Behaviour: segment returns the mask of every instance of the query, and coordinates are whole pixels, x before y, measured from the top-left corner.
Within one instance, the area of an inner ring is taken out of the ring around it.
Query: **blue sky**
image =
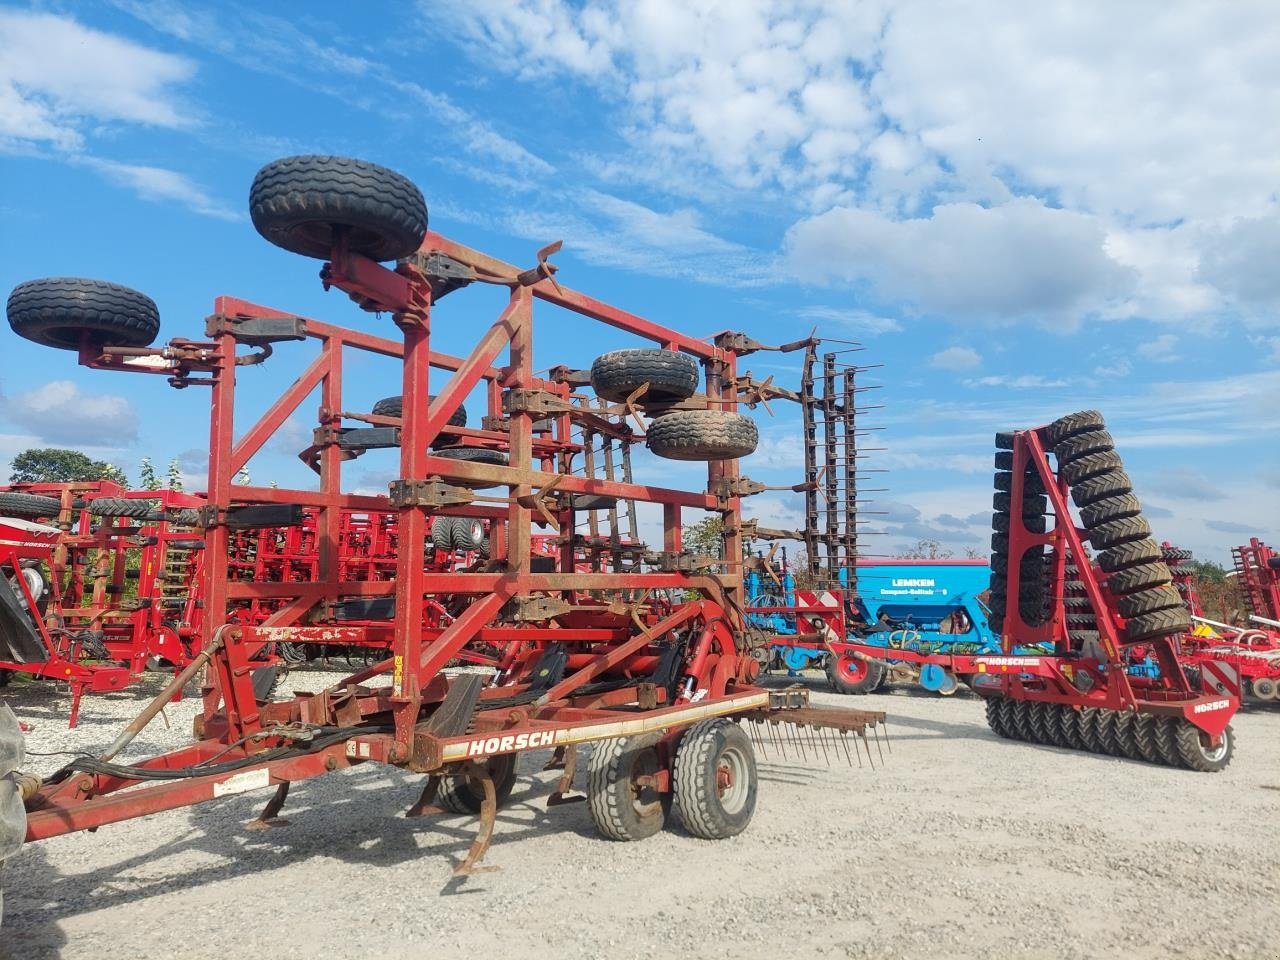
[[[1240,3],[1228,19],[1205,3],[1037,4],[1014,15],[997,3],[603,2],[208,4],[119,0],[113,3],[0,4],[0,288],[39,276],[78,275],[113,280],[149,293],[162,308],[162,337],[198,336],[215,294],[227,293],[314,317],[378,330],[379,322],[315,283],[316,264],[260,240],[246,218],[247,187],[259,165],[284,154],[315,152],[361,156],[407,173],[427,195],[433,229],[523,265],[548,240],[564,239],[560,278],[579,289],[700,336],[730,327],[776,343],[819,331],[863,343],[883,432],[871,485],[884,488],[869,549],[889,552],[927,536],[957,552],[984,548],[989,525],[991,434],[1092,406],[1106,414],[1157,532],[1216,560],[1250,534],[1279,538],[1280,307],[1280,18],[1270,2]],[[75,445],[135,471],[144,454],[199,476],[208,420],[204,394],[170,391],[160,380],[95,373],[6,333],[0,377],[0,464],[28,445]],[[627,341],[550,311],[540,316],[539,363],[581,363]],[[497,309],[500,293],[464,291],[441,304],[433,327],[439,348],[462,353]],[[777,483],[799,471],[795,418],[760,416],[763,444],[747,473]],[[304,417],[253,465],[254,481],[303,482],[294,454],[310,432]],[[244,397],[260,404],[297,373],[305,352],[285,346],[268,365],[242,373]],[[351,371],[349,408],[396,391],[394,370],[371,363]],[[764,523],[798,523],[795,498],[769,494],[754,503]],[[371,455],[353,468],[356,482],[376,489],[395,473],[390,455]],[[761,354],[746,363],[760,375],[795,376],[794,357]]]

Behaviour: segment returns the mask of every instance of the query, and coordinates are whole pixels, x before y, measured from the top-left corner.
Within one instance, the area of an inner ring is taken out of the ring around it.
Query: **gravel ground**
[[[320,950],[338,957],[480,956],[487,948],[521,957],[641,958],[691,954],[701,958],[900,957],[1280,957],[1280,710],[1248,709],[1236,717],[1239,751],[1227,772],[1207,775],[1001,740],[987,730],[980,701],[963,693],[950,699],[899,689],[854,702],[889,712],[893,754],[876,771],[763,756],[759,802],[752,827],[735,840],[705,843],[672,828],[647,841],[624,845],[597,839],[584,804],[544,809],[557,774],[540,772],[544,754],[526,755],[487,862],[500,870],[453,882],[448,871],[470,844],[474,825],[463,817],[408,821],[400,814],[416,797],[422,779],[374,765],[296,785],[285,810],[291,825],[260,833],[243,829],[271,793],[257,792],[32,845],[7,863],[0,958],[215,958],[249,951],[273,958],[313,957]],[[36,726],[28,741],[30,751],[101,748],[147,698],[143,691],[86,699],[79,730],[65,730],[67,699],[37,687],[4,691],[20,718]],[[169,708],[170,729],[157,720],[129,757],[183,744],[198,703],[192,699]],[[286,685],[315,690],[335,675],[310,672],[292,674]],[[815,681],[815,701],[848,704]],[[34,756],[27,766],[47,773],[59,759]]]

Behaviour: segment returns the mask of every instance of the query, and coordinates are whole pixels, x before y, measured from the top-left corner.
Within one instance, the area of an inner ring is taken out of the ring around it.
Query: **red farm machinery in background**
[[[195,526],[202,499],[173,491],[125,491],[113,482],[104,482],[20,484],[0,489],[0,523],[6,530],[0,561],[4,577],[0,585],[0,674],[7,678],[15,671],[70,684],[72,698],[69,724],[75,725],[83,693],[120,690],[151,665],[181,670],[198,651],[200,634],[198,586],[203,544]]]
[[[1259,700],[1273,703],[1280,700],[1280,559],[1269,546],[1255,537],[1249,543],[1233,549],[1234,581],[1244,604],[1242,626],[1205,618],[1202,611],[1196,610],[1197,628],[1184,639],[1184,661],[1202,671],[1214,669],[1205,665],[1209,660],[1230,663],[1239,673],[1243,687]]]
[[[595,741],[585,799],[600,833],[634,841],[660,830],[672,807],[693,835],[720,839],[744,830],[755,808],[755,749],[787,732],[866,754],[883,713],[809,706],[804,691],[761,689],[745,635],[742,566],[682,550],[682,522],[692,510],[721,518],[723,558],[742,556],[741,498],[762,488],[740,474],[739,461],[757,446],[756,424],[737,409],[767,390],[738,372],[739,357],[767,347],[737,333],[701,341],[562,286],[544,248],[531,269],[519,269],[426,230],[426,207],[415,185],[386,168],[336,157],[295,157],[267,165],[253,182],[250,213],[260,234],[287,250],[326,260],[321,276],[370,314],[390,314],[386,337],[223,296],[216,299],[203,338],[150,346],[159,329],[155,304],[133,290],[94,281],[44,280],[22,284],[9,296],[8,321],[20,336],[73,351],[89,369],[162,375],[174,386],[210,391],[209,490],[196,518],[202,534],[202,649],[103,754],[75,759],[26,796],[26,839],[33,841],[258,788],[275,787],[261,819],[276,817],[292,783],[361,764],[384,763],[425,776],[412,816],[445,810],[479,812],[481,829],[457,872],[468,873],[484,855],[523,750],[551,747],[565,771],[552,800],[571,794],[578,744]],[[271,702],[252,684],[255,659],[276,644],[368,644],[376,634],[386,656],[320,692]],[[314,391],[320,395],[313,443],[304,457],[318,472],[318,490],[239,485],[233,480]],[[602,324],[634,337],[642,346],[605,353],[586,371],[535,359],[535,302],[561,307],[558,319]],[[206,677],[196,743],[163,756],[127,763],[115,759],[170,697],[199,673]],[[706,487],[691,490],[609,477],[581,444],[583,434],[608,438],[621,455],[641,441],[657,457],[706,463]],[[444,300],[476,284],[506,289],[506,303],[466,357],[432,349],[432,322],[449,316]],[[312,357],[300,376],[252,424],[236,421],[236,384],[290,340]],[[343,389],[353,351],[388,358],[402,370],[399,409],[370,414],[348,412]],[[651,505],[661,517],[661,543],[646,553],[637,542],[576,532],[579,514],[626,501]],[[342,465],[378,444],[398,447],[400,468],[387,496],[346,492]],[[443,521],[482,525],[488,545],[461,564],[425,562],[429,543]],[[249,556],[239,530],[311,530],[315,563],[284,552]],[[394,570],[380,560],[354,566],[343,537],[390,538],[394,516]],[[445,672],[446,666],[475,647],[497,651],[496,675]],[[475,388],[487,398],[480,427],[462,426],[458,411]],[[346,605],[381,603],[390,620],[341,620]],[[289,572],[275,580],[234,574],[261,559]],[[553,556],[534,546],[535,521],[555,536]],[[86,284],[106,310],[83,310]]]
[[[1233,736],[1229,722],[1239,705],[1239,677],[1228,661],[1205,660],[1198,686],[1194,685],[1179,661],[1179,640],[1191,627],[1191,614],[1175,585],[1161,545],[1155,541],[1101,414],[1089,410],[1064,417],[1044,427],[997,435],[992,554],[991,625],[1002,632],[1007,656],[974,685],[986,699],[989,724],[1001,736],[1107,753],[1210,772],[1224,768],[1233,754]],[[1052,657],[1013,656],[1015,647],[1034,643],[1052,645]],[[1071,516],[1071,500],[1079,510],[1079,526]],[[1086,542],[1099,553],[1093,563]],[[1153,669],[1134,669],[1147,661]]]

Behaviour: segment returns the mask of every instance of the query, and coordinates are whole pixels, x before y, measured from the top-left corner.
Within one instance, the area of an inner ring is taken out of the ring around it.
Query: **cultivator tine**
[[[884,755],[881,746],[881,742],[878,727],[872,727],[872,733],[875,739],[879,756],[882,763],[884,762]]]
[[[566,765],[566,751],[571,748],[564,745],[560,745],[555,748],[551,756],[543,767],[543,771],[548,771],[560,769],[564,769]]]
[[[562,759],[561,765],[564,771],[558,783],[556,788],[548,798],[546,804],[548,808],[587,800],[585,794],[571,794],[572,786],[576,771],[577,761],[577,749],[576,745],[557,747],[556,753],[560,755]],[[550,768],[550,760],[547,768]]]
[[[275,793],[265,806],[258,817],[245,826],[247,830],[258,831],[276,827],[288,826],[289,820],[277,817],[289,793],[290,781],[285,781],[279,784]]]
[[[496,791],[491,774],[486,765],[472,764],[467,774],[482,786],[484,793],[480,813],[480,822],[477,835],[463,861],[454,868],[452,876],[463,877],[482,872],[491,872],[497,870],[496,866],[480,867],[479,863],[484,856],[492,842],[496,820],[497,806]]]

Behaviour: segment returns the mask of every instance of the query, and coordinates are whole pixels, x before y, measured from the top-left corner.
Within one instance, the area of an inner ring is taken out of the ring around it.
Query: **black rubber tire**
[[[1062,745],[1070,749],[1081,750],[1085,749],[1080,728],[1081,712],[1067,705],[1059,705],[1059,723],[1062,734]]]
[[[1183,606],[1183,600],[1176,590],[1169,583],[1116,598],[1117,613],[1127,620],[1132,619],[1162,610],[1177,608]]]
[[[1156,738],[1156,728],[1161,718],[1149,713],[1138,713],[1135,719],[1132,734],[1139,757],[1146,762],[1157,764],[1162,763],[1162,757]]]
[[[652,421],[648,429],[646,445],[655,455],[668,459],[687,461],[727,460],[748,456],[757,448],[759,438],[757,426],[751,418],[734,412],[714,410],[694,410],[669,413]]]
[[[988,697],[984,703],[987,722],[990,729],[999,736],[1003,738],[1009,738],[1010,734],[1004,724],[1005,717],[1002,705],[1004,698],[996,697]]]
[[[442,779],[437,796],[439,804],[455,814],[476,814],[480,812],[484,796],[483,789],[475,779],[465,776],[449,776]],[[515,784],[517,772],[517,754],[501,754],[489,758],[486,762],[494,784],[497,803],[500,808],[509,797]]]
[[[1081,524],[1088,530],[1113,521],[1142,516],[1142,508],[1138,498],[1129,493],[1097,501],[1080,509]]]
[[[1267,566],[1271,569],[1280,570],[1280,557],[1272,557],[1267,559]]]
[[[1190,616],[1185,606],[1180,603],[1176,608],[1163,609],[1136,617],[1127,621],[1125,628],[1125,638],[1128,643],[1135,643],[1163,636],[1186,632],[1191,626]]]
[[[1003,450],[995,452],[994,459],[994,468],[997,470],[1011,471],[1013,468],[1013,450]]]
[[[1053,449],[1060,468],[1084,457],[1096,454],[1115,451],[1114,440],[1106,430],[1095,430],[1078,434],[1057,444]]]
[[[756,763],[751,742],[744,730],[735,722],[726,718],[714,718],[697,722],[681,737],[676,753],[674,768],[674,790],[676,807],[686,830],[694,836],[704,839],[724,839],[741,833],[750,822],[756,805],[758,782]],[[718,771],[721,763],[728,761],[736,766],[738,775],[747,778],[739,794],[727,805],[718,785]]]
[[[92,517],[117,517],[157,521],[163,517],[158,510],[158,501],[141,499],[109,498],[103,497],[89,502],[88,511]]]
[[[1159,562],[1161,558],[1161,550],[1159,544],[1149,538],[1124,543],[1104,551],[1098,557],[1099,566],[1104,572],[1109,574],[1138,565]]]
[[[1150,526],[1141,516],[1110,521],[1088,530],[1089,540],[1095,549],[1106,550],[1127,543],[1149,538],[1152,532]]]
[[[1223,741],[1218,748],[1210,748],[1202,742],[1200,730],[1186,720],[1177,720],[1174,732],[1176,748],[1183,766],[1201,772],[1219,772],[1230,763],[1234,750],[1234,729],[1228,724],[1223,733]]]
[[[885,668],[879,662],[863,661],[867,669],[864,676],[859,680],[851,682],[843,678],[836,670],[837,662],[834,655],[828,655],[825,669],[829,684],[835,692],[846,695],[864,695],[874,692],[883,684],[885,676]]]
[[[1024,515],[1022,519],[1028,531],[1037,534],[1045,533],[1047,525],[1045,516],[1028,516]],[[996,513],[992,517],[992,529],[997,532],[1008,533],[1011,525],[1011,519],[1008,514]]]
[[[1047,497],[1043,494],[1028,494],[1024,491],[1022,510],[1024,516],[1033,516],[1044,515],[1048,509]],[[1012,505],[1010,492],[995,492],[993,496],[992,504],[995,511],[1010,514]]]
[[[1138,565],[1120,570],[1108,577],[1106,585],[1113,595],[1120,597],[1169,584],[1172,578],[1166,564],[1153,562]]]
[[[1039,497],[1045,494],[1045,487],[1038,473],[1027,473],[1023,484],[1024,504],[1024,513],[1027,496]],[[1008,472],[996,472],[994,476],[994,489],[1005,494],[1011,493],[1012,485],[1012,474]]]
[[[1097,626],[1096,616],[1091,612],[1086,614],[1069,613],[1065,615],[1066,624],[1068,628],[1078,630],[1095,630]]]
[[[453,548],[453,526],[452,522],[454,518],[445,516],[437,516],[432,519],[430,535],[432,544],[437,551],[449,553]]]
[[[503,452],[486,448],[461,446],[437,448],[433,454],[448,459],[476,463],[504,466],[508,464],[507,455]],[[472,489],[484,489],[502,484],[484,480],[460,480],[454,479],[449,482]]]
[[[1068,610],[1091,610],[1092,606],[1091,602],[1087,596],[1068,596],[1063,599],[1064,608]]]
[[[1031,707],[1035,706],[1032,702],[1023,700],[1014,700],[1012,715],[1012,728],[1017,739],[1031,743],[1037,742],[1031,727]]]
[[[1113,450],[1085,455],[1059,467],[1059,474],[1070,485],[1076,485],[1091,478],[1123,469],[1123,462],[1118,454]]]
[[[401,394],[381,399],[374,404],[371,411],[374,415],[392,417],[403,417],[403,399]],[[465,427],[467,423],[467,416],[465,407],[459,406],[451,415],[448,421],[449,425],[457,427]],[[434,401],[435,397],[430,395],[429,402]]]
[[[670,801],[650,787],[638,788],[632,783],[633,777],[643,775],[652,776],[658,772],[659,762],[657,747],[661,735],[652,733],[638,736],[603,740],[594,744],[588,768],[587,787],[588,810],[598,831],[604,838],[620,841],[636,841],[652,836],[661,830],[665,823]]]
[[[1101,748],[1100,752],[1112,756],[1123,756],[1122,748],[1118,740],[1116,727],[1120,716],[1119,712],[1111,709],[1101,708],[1095,718],[1095,733],[1096,739]]]
[[[49,497],[18,492],[0,492],[0,516],[34,519],[56,517],[61,509],[59,499]]]
[[[348,250],[378,261],[390,261],[409,256],[418,250],[428,225],[427,206],[419,189],[409,179],[387,168],[361,160],[341,157],[309,155],[288,157],[266,164],[255,176],[249,194],[250,215],[255,228],[269,242],[291,252],[321,259],[330,258],[336,228],[346,229]]]
[[[1027,729],[1030,735],[1031,742],[1047,745],[1052,743],[1047,727],[1046,707],[1050,705],[1037,701],[1033,701],[1026,704],[1027,722]]]
[[[687,355],[674,351],[655,348],[638,348],[612,351],[600,356],[593,362],[590,373],[591,385],[597,396],[612,402],[622,402],[646,382],[650,387],[636,403],[642,408],[651,404],[669,403],[687,399],[697,392],[700,380],[700,372],[697,360]]]
[[[997,450],[1013,450],[1016,435],[1012,432],[996,432],[994,439],[994,444]]]
[[[1132,493],[1133,489],[1131,480],[1123,470],[1112,470],[1085,480],[1072,487],[1071,494],[1076,506],[1082,508],[1099,501]]]
[[[1097,725],[1098,717],[1101,712],[1100,708],[1086,707],[1081,710],[1077,723],[1078,733],[1083,749],[1090,752],[1097,753],[1104,752]]]
[[[83,278],[48,278],[24,282],[15,287],[7,298],[7,319],[14,333],[35,343],[61,349],[78,350],[83,339],[95,346],[144,347],[153,343],[159,331],[160,321],[156,303],[141,292],[113,283]]]
[[[1084,630],[1074,629],[1068,631],[1068,637],[1073,649],[1083,652],[1091,649],[1101,642],[1101,634],[1096,630]]]
[[[1179,767],[1184,766],[1177,745],[1177,731],[1181,719],[1174,717],[1156,717],[1152,728],[1156,749],[1161,762],[1172,767]]]
[[[475,518],[455,517],[452,521],[452,541],[455,549],[470,551],[479,551],[485,539],[483,522]]]
[[[1136,740],[1136,730],[1137,714],[1126,710],[1118,713],[1114,728],[1114,738],[1119,755],[1128,759],[1139,760],[1143,759]]]
[[[1087,410],[1066,415],[1056,420],[1044,429],[1044,440],[1048,446],[1055,447],[1067,439],[1082,433],[1105,429],[1104,417],[1096,410]]]

